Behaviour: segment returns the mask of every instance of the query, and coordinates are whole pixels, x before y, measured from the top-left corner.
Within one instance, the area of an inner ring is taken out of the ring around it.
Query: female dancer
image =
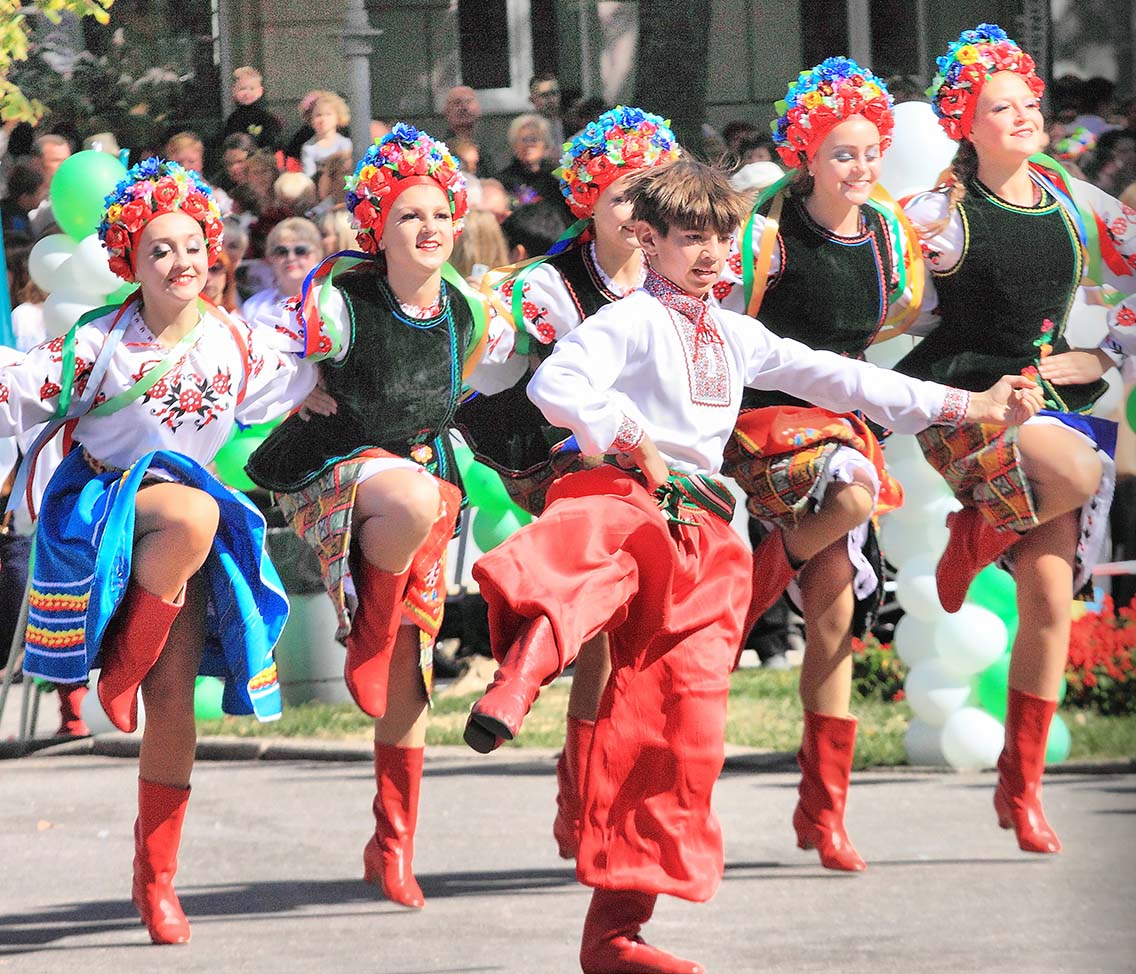
[[[554,342],[576,328],[583,319],[643,285],[645,266],[624,192],[632,173],[670,162],[680,154],[675,137],[664,118],[639,109],[621,106],[600,115],[569,143],[556,172],[565,201],[578,220],[551,256],[528,263],[497,284],[495,308],[525,334],[515,339],[518,352],[530,349],[543,360]],[[457,422],[481,460],[501,473],[512,498],[532,515],[542,513],[546,492],[554,478],[578,466],[578,454],[562,453],[550,460],[549,446],[571,434],[569,430],[554,431],[524,393],[524,380],[496,396],[475,398],[459,409]],[[562,858],[575,859],[578,842],[581,791],[599,699],[611,670],[607,635],[601,632],[582,646],[575,663],[569,701],[565,745],[557,764],[558,812],[552,829]],[[501,383],[493,369],[481,367],[472,382],[484,391],[495,391]],[[507,380],[515,377],[515,364],[504,371]]]
[[[140,686],[147,714],[140,752],[132,898],[154,943],[186,943],[191,931],[172,885],[195,752],[194,685],[199,672],[225,678],[224,710],[270,720],[280,715],[280,696],[272,650],[288,613],[279,578],[264,554],[264,519],[242,495],[229,491],[205,470],[238,421],[246,425],[271,419],[301,404],[317,382],[315,369],[276,349],[271,333],[253,330],[200,298],[221,246],[221,218],[208,186],[177,164],[152,158],[132,168],[111,196],[99,233],[109,253],[112,270],[140,287],[122,306],[99,309],[84,317],[66,336],[47,342],[0,368],[0,436],[49,421],[31,455],[64,425],[71,448],[48,484],[39,518],[24,670],[30,675],[68,684],[86,682],[90,668],[102,667],[96,692],[108,716],[121,731],[135,730]]]
[[[419,909],[425,901],[411,870],[431,680],[432,650],[444,609],[445,583],[442,561],[463,501],[447,434],[461,390],[463,365],[480,351],[474,308],[463,296],[456,271],[443,283],[443,271],[466,212],[465,182],[445,144],[401,123],[369,149],[348,181],[347,203],[357,228],[362,261],[338,253],[322,263],[299,298],[284,306],[278,327],[311,349],[323,341],[334,362],[321,370],[322,385],[335,402],[335,414],[287,419],[252,456],[247,471],[257,484],[280,493],[277,500],[294,528],[320,555],[326,586],[339,614],[338,638],[346,642],[345,681],[359,707],[375,718],[374,761],[377,791],[373,804],[375,830],[364,851],[364,878],[397,904]]]
[[[1071,595],[1087,583],[1107,530],[1114,475],[1115,426],[1087,415],[1105,388],[1102,373],[1136,348],[1131,331],[1114,315],[1111,336],[1099,350],[1070,350],[1064,334],[1075,290],[1082,279],[1118,282],[1131,293],[1136,250],[1136,215],[1088,184],[1065,178],[1054,162],[1035,166],[1030,158],[1042,148],[1044,128],[1039,99],[1044,87],[1029,56],[996,25],[983,24],[950,45],[932,87],[933,106],[946,133],[960,143],[947,184],[908,203],[911,219],[925,231],[924,252],[938,298],[939,325],[896,367],[907,373],[976,390],[991,376],[1017,372],[1035,377],[1049,408],[1019,429],[979,426],[929,430],[919,435],[924,455],[948,482],[964,509],[948,517],[950,540],[936,572],[940,599],[947,611],[957,611],[976,572],[999,557],[1016,576],[1020,625],[1012,649],[1006,733],[994,801],[1000,826],[1014,829],[1022,850],[1056,854],[1062,846],[1041,810],[1041,786],[1046,740],[1067,658]]]
[[[745,390],[737,430],[726,451],[727,471],[745,489],[749,512],[775,528],[754,551],[754,591],[745,633],[797,574],[806,629],[806,649],[798,688],[804,708],[804,731],[798,759],[802,774],[793,822],[801,849],[816,847],[825,868],[855,871],[867,868],[845,833],[844,817],[857,725],[849,713],[852,671],[852,636],[862,634],[872,623],[882,590],[872,517],[902,504],[902,491],[886,471],[879,442],[858,416],[830,412],[778,391]],[[903,241],[885,212],[868,205],[893,128],[890,96],[880,79],[848,58],[830,58],[791,83],[774,129],[779,155],[796,170],[760,198],[739,249],[756,254],[744,272],[741,252],[735,252],[716,290],[725,307],[754,314],[775,334],[859,359],[897,308],[893,301],[903,289]]]

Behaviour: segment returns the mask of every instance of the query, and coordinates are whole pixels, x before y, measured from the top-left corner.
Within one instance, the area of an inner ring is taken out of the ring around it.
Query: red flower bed
[[[1105,715],[1136,714],[1136,602],[1117,611],[1110,597],[1105,597],[1100,612],[1089,612],[1072,624],[1066,675],[1068,685],[1066,703],[1075,706],[1094,709]]]

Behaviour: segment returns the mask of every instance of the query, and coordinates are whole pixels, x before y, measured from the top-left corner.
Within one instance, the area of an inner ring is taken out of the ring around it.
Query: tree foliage
[[[27,98],[16,84],[8,78],[13,64],[27,59],[29,51],[30,16],[42,16],[57,25],[65,14],[81,18],[89,15],[103,25],[109,22],[109,10],[115,0],[33,0],[29,3],[22,3],[18,0],[0,0],[0,119],[35,122],[43,115],[43,105],[34,99]]]

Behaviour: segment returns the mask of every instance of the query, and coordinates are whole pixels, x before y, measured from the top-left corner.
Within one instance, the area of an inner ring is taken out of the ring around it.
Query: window
[[[528,85],[533,72],[530,5],[528,0],[457,0],[460,82],[476,89],[482,110],[488,112],[518,112],[529,108]]]

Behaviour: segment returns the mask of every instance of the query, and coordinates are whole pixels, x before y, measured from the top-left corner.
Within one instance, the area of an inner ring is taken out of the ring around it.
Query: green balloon
[[[1044,762],[1048,764],[1056,764],[1064,762],[1068,758],[1071,747],[1071,737],[1069,729],[1059,714],[1054,714],[1049,730]]]
[[[198,676],[195,683],[194,700],[194,713],[197,720],[217,720],[224,716],[222,705],[224,689],[224,683],[219,678],[204,676]]]
[[[509,507],[512,503],[499,475],[489,467],[479,462],[473,461],[462,475],[470,506],[497,511],[502,511]]]
[[[121,287],[106,296],[106,300],[107,304],[120,304],[126,300],[139,286],[135,283],[130,283],[124,282]]]
[[[466,477],[471,466],[474,462],[474,457],[472,452],[468,446],[461,444],[454,444],[453,450],[457,467],[459,472],[463,479]]]
[[[976,576],[968,591],[966,601],[989,610],[999,617],[1008,628],[1011,644],[1018,627],[1018,615],[1016,597],[1016,583],[1008,573],[994,565],[989,565]]]
[[[59,167],[52,178],[49,194],[53,217],[63,231],[74,240],[81,240],[97,230],[105,211],[105,198],[126,175],[127,170],[116,157],[100,151],[85,150],[69,156]]]
[[[979,706],[984,710],[1001,721],[1005,721],[1008,697],[1008,681],[1011,655],[1007,652],[996,661],[976,676],[974,686],[974,692]]]
[[[472,525],[473,538],[478,548],[483,552],[487,552],[501,543],[522,526],[522,521],[513,510],[494,510],[482,508],[476,512]]]
[[[1134,388],[1129,395],[1126,406],[1126,415],[1129,426],[1136,431],[1136,388]]]
[[[236,430],[218,452],[214,459],[214,464],[218,477],[226,486],[243,491],[250,491],[258,489],[245,472],[244,468],[253,452],[264,441],[264,436],[253,433],[253,428],[244,431]]]

